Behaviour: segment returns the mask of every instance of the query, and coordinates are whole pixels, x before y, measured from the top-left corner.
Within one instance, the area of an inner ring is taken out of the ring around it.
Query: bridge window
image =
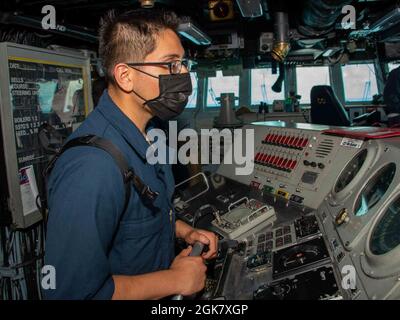
[[[284,100],[284,88],[282,85],[282,91],[278,93],[274,92],[271,88],[278,78],[280,74],[272,74],[272,68],[264,68],[262,69],[251,69],[251,105],[258,105],[262,102],[266,102],[268,104],[272,104],[274,100]]]
[[[350,64],[342,66],[342,71],[345,94],[346,102],[361,102],[372,101],[372,96],[378,93],[378,92],[374,66],[373,64]]]
[[[221,93],[234,93],[235,97],[239,97],[239,76],[223,76],[222,71],[217,71],[216,77],[212,77],[208,78],[207,107],[220,107],[220,104],[217,98],[220,98]],[[239,103],[238,99],[234,102],[237,107]]]
[[[310,93],[313,86],[320,85],[330,85],[329,67],[325,66],[314,66],[310,67],[297,67],[296,70],[297,94],[301,95],[300,103],[302,104],[306,103],[306,104],[310,103]]]
[[[186,108],[196,108],[197,103],[198,85],[198,80],[197,73],[193,72],[190,73],[192,83],[193,91],[191,96],[189,97],[188,102],[186,106]]]

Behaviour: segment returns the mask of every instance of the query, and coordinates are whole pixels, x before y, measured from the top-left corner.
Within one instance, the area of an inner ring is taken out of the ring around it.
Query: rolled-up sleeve
[[[121,174],[117,165],[109,154],[93,147],[76,147],[65,152],[58,161],[50,177],[48,187],[49,218],[47,228],[45,264],[53,266],[56,273],[56,289],[43,290],[44,297],[48,299],[110,299],[114,291],[114,285],[108,259],[108,255],[123,209],[125,198],[125,189]]]

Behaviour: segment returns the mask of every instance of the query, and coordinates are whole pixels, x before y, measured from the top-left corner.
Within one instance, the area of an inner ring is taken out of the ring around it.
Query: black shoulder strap
[[[68,149],[79,146],[92,146],[103,150],[110,154],[118,166],[122,175],[125,188],[125,202],[123,212],[127,208],[131,192],[130,183],[132,183],[143,200],[152,203],[156,200],[159,192],[152,191],[149,186],[144,183],[135,173],[133,169],[129,165],[121,151],[109,140],[93,135],[84,136],[69,140],[60,150],[49,163],[45,171],[45,178],[49,175],[59,157]]]

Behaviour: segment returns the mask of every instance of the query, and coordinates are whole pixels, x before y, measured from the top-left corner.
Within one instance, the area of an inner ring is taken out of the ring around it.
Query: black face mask
[[[147,101],[134,91],[135,94],[140,98],[145,101],[143,104],[148,106],[155,116],[165,121],[169,120],[181,114],[186,106],[189,97],[192,93],[192,85],[190,75],[189,73],[174,74],[168,75],[161,75],[157,77],[141,70],[134,68],[137,70],[152,77],[159,79],[159,87],[160,93],[158,97]]]

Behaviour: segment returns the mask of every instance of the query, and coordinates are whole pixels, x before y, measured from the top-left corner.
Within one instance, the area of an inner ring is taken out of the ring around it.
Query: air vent
[[[334,141],[330,139],[325,139],[321,141],[316,150],[316,157],[320,158],[324,158],[328,156],[332,151],[334,146]]]

